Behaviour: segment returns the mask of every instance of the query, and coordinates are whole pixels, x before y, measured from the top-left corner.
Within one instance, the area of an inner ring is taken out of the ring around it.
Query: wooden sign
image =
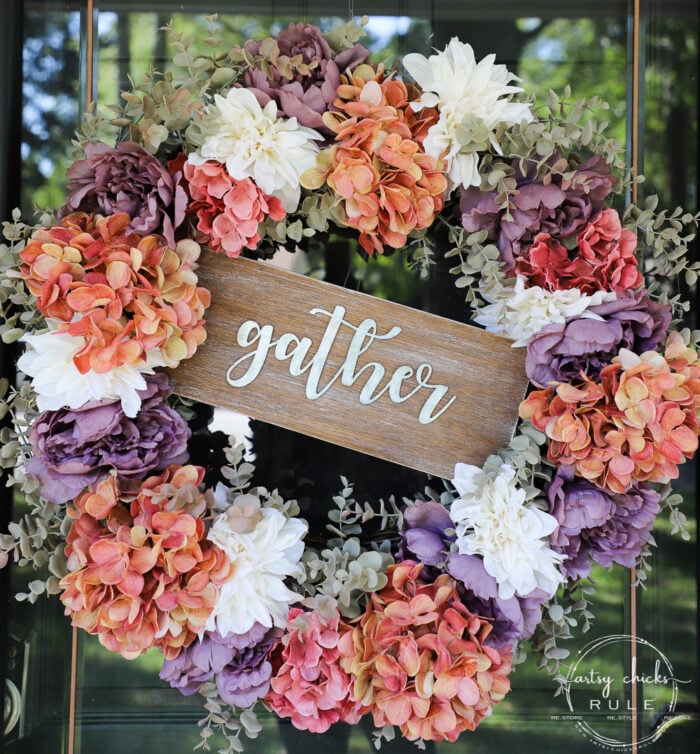
[[[205,254],[198,269],[199,282],[212,291],[212,304],[206,315],[208,338],[193,358],[182,362],[170,375],[177,394],[222,407],[286,428],[445,478],[452,478],[456,461],[481,465],[487,456],[509,443],[527,383],[524,371],[524,349],[512,349],[511,341],[453,321],[276,268],[263,262]]]

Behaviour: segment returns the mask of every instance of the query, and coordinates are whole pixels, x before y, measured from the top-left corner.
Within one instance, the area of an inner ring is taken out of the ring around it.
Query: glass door
[[[626,146],[628,163],[647,176],[645,183],[629,187],[640,204],[648,194],[659,193],[661,206],[698,210],[698,8],[695,0],[599,1],[575,4],[543,0],[455,3],[444,0],[390,0],[351,6],[352,13],[368,15],[365,41],[377,60],[441,49],[455,36],[473,45],[477,60],[492,52],[540,99],[571,84],[573,99],[596,96],[608,103],[609,134]],[[657,518],[650,572],[642,574],[643,585],[635,586],[626,567],[593,568],[593,594],[581,593],[571,639],[561,643],[571,653],[563,667],[579,667],[574,695],[561,694],[532,651],[512,675],[512,691],[474,733],[464,734],[456,744],[429,744],[429,749],[523,753],[564,749],[574,754],[606,749],[686,754],[700,745],[698,628],[697,467],[689,462],[674,483],[691,538],[680,541],[666,515]],[[5,729],[1,750],[10,754],[164,752],[185,754],[201,743],[197,724],[204,716],[201,696],[184,697],[157,677],[163,658],[155,649],[130,662],[102,648],[96,638],[72,629],[56,598],[17,602],[11,595],[25,591],[33,566],[13,563],[0,572],[5,577],[4,616]],[[23,41],[3,63],[7,81],[22,82],[21,133],[8,128],[6,140],[16,156],[7,182],[5,210],[19,203],[28,219],[34,205],[59,207],[63,201],[71,138],[90,99],[103,109],[150,70],[167,70],[173,55],[163,28],[168,23],[185,38],[200,34],[212,4],[203,1],[137,3],[130,0],[27,0],[11,4],[15,12],[4,36]],[[218,413],[215,426],[247,436],[261,483],[299,501],[309,516],[329,505],[342,472],[354,485],[357,499],[378,502],[389,495],[414,496],[430,482],[422,475],[267,425]],[[463,298],[455,289],[450,260],[437,259],[426,281],[411,273],[399,256],[365,262],[347,240],[340,238],[288,261],[299,271],[454,319],[463,318]],[[277,1],[249,3],[220,0],[217,8],[223,49],[274,33],[299,20],[328,27],[349,17],[347,3]],[[337,726],[324,735],[309,735],[265,712],[260,737],[243,743],[250,752],[340,751],[356,754],[374,751],[371,725]],[[643,680],[625,683],[617,697],[592,679],[603,670],[615,677],[635,676],[636,662],[675,677],[673,699],[657,698]],[[3,500],[5,523],[22,513],[22,500]],[[410,751],[414,744],[400,740],[383,743],[383,749]],[[5,373],[12,372],[15,350],[3,351]],[[631,722],[630,706],[644,711]],[[695,327],[695,311],[689,311],[687,326]],[[596,620],[586,626],[589,607]]]

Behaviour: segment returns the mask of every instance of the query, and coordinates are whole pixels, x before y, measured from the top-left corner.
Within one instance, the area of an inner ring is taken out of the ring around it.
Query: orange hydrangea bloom
[[[678,476],[678,467],[697,450],[700,431],[700,365],[697,352],[686,345],[679,333],[671,333],[667,342],[665,357],[655,352],[647,352],[640,357],[625,350],[601,371],[600,382],[596,383],[587,378],[577,385],[564,384],[532,392],[520,406],[520,418],[528,419],[549,438],[548,459],[553,463],[574,466],[576,474],[615,493],[624,493],[635,482],[648,481],[665,483]]]
[[[366,611],[353,631],[342,635],[339,644],[342,668],[355,676],[353,695],[359,703],[372,707],[375,726],[398,725],[403,735],[410,740],[455,741],[463,730],[473,730],[510,689],[509,675],[512,659],[510,650],[497,650],[482,643],[491,631],[491,623],[470,613],[460,600],[455,583],[447,574],[440,575],[433,584],[419,581],[423,565],[406,561],[388,567],[389,583],[384,589],[371,595]]]
[[[146,353],[159,352],[158,364],[173,367],[181,360],[190,356],[206,338],[203,315],[210,302],[210,292],[198,286],[194,266],[201,248],[192,240],[180,241],[175,250],[168,248],[161,237],[153,235],[142,237],[128,233],[129,216],[125,212],[106,217],[81,213],[74,213],[65,217],[58,226],[37,230],[21,254],[22,262],[21,273],[29,289],[37,298],[37,306],[44,316],[61,321],[60,329],[72,335],[85,337],[85,345],[75,357],[75,365],[83,374],[90,369],[102,373],[127,364],[144,362]]]
[[[422,143],[428,129],[438,118],[435,110],[424,109],[416,116],[409,104],[417,95],[402,82],[385,76],[383,69],[376,70],[368,65],[361,65],[352,72],[343,75],[334,104],[338,111],[324,113],[324,122],[336,135],[336,144],[319,154],[316,167],[302,175],[302,184],[308,188],[319,188],[326,183],[340,199],[345,224],[360,231],[359,243],[368,254],[383,253],[384,247],[397,248],[404,246],[410,233],[430,226],[443,205],[447,188],[447,182],[442,167],[423,151]]]
[[[203,495],[198,489],[204,470],[194,466],[170,466],[164,473],[147,479],[136,497],[129,504],[120,495],[114,477],[110,477],[79,496],[67,513],[74,519],[67,540],[66,554],[69,573],[61,581],[63,591],[61,599],[74,625],[98,635],[101,645],[131,660],[153,646],[159,647],[168,659],[174,657],[204,629],[218,595],[218,586],[232,576],[232,565],[221,550],[207,539],[202,516],[206,508]]]

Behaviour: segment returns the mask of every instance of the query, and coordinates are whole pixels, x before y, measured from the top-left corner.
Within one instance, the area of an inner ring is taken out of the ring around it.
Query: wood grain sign
[[[204,254],[198,272],[200,283],[212,291],[212,304],[206,315],[208,338],[195,355],[171,373],[175,393],[227,409],[444,478],[452,478],[456,461],[481,465],[488,455],[509,443],[527,382],[524,372],[524,349],[512,349],[510,341],[473,327],[279,269],[263,262]]]

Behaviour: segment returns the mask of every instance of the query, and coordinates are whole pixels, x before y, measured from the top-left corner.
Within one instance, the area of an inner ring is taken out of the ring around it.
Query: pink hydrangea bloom
[[[251,179],[233,180],[228,174],[223,164],[210,160],[201,165],[195,165],[188,162],[184,163],[183,171],[192,201],[188,208],[189,212],[196,214],[198,222],[197,226],[200,233],[204,234],[211,250],[217,252],[222,251],[229,257],[238,257],[244,248],[255,249],[260,241],[259,226],[267,216],[276,221],[283,219],[286,213],[279,199],[267,196]]]
[[[330,726],[339,721],[355,724],[367,709],[351,698],[353,678],[340,667],[338,645],[342,635],[350,631],[350,627],[342,622],[337,611],[332,619],[323,622],[316,612],[306,612],[298,608],[291,608],[288,617],[288,631],[278,648],[278,659],[281,663],[271,682],[271,689],[265,700],[271,709],[280,717],[288,717],[297,729],[320,733],[327,731]]]
[[[530,286],[538,285],[549,291],[577,288],[586,294],[594,294],[597,290],[612,291],[619,293],[639,288],[644,281],[635,256],[637,241],[635,234],[622,226],[618,213],[614,210],[607,208],[586,224],[578,235],[576,248],[569,251],[558,238],[548,233],[540,233],[535,236],[531,245],[515,256],[515,272],[526,277]]]

